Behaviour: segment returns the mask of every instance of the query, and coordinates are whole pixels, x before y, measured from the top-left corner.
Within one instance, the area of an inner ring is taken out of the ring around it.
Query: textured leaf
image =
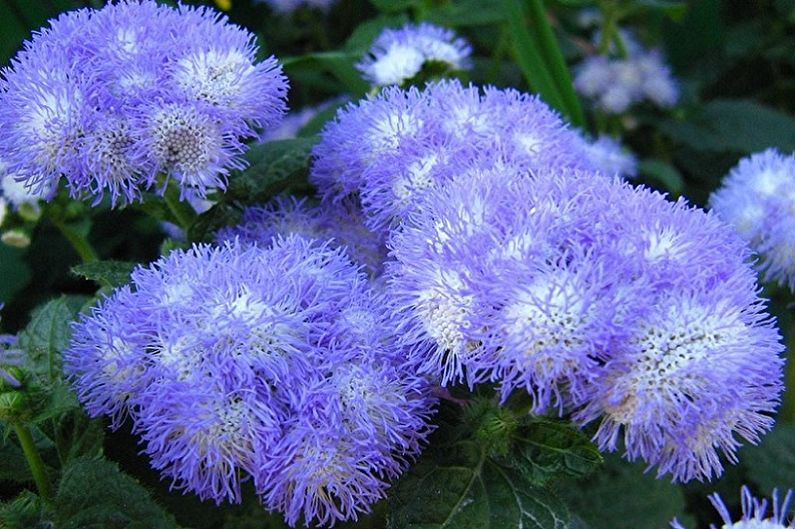
[[[780,490],[795,489],[795,426],[780,421],[773,430],[765,436],[759,446],[750,446],[743,448],[739,455],[740,459],[745,463],[750,478],[759,485],[764,493],[769,495],[775,487]]]
[[[43,503],[39,497],[31,492],[25,490],[11,502],[0,504],[0,529],[43,529],[52,527],[52,522],[45,520],[44,515],[44,507]]]
[[[38,374],[52,380],[60,376],[60,353],[68,346],[71,335],[71,329],[70,324],[85,301],[85,296],[63,296],[45,304],[34,311],[29,324],[19,335],[18,345],[27,352],[33,371]]]
[[[168,529],[177,527],[174,520],[153,501],[147,491],[134,479],[120,471],[116,465],[106,460],[81,458],[75,460],[65,467],[55,500],[56,526],[60,529],[116,528],[139,529]]]
[[[312,149],[318,139],[317,137],[290,139],[273,141],[253,147],[248,155],[251,166],[244,171],[235,175],[231,180],[227,194],[233,198],[249,201],[264,201],[276,194],[285,190],[305,186],[309,163]]]
[[[369,49],[373,42],[384,29],[389,28],[397,28],[410,21],[406,15],[401,13],[397,15],[392,14],[390,15],[383,14],[375,18],[366,21],[359,25],[348,38],[345,44],[345,49],[349,52],[357,56],[364,54]]]
[[[506,460],[507,465],[517,470],[532,483],[541,486],[554,479],[566,476],[576,478],[585,477],[604,461],[597,448],[581,431],[566,422],[534,418],[531,424],[520,428],[514,436],[514,448]]]
[[[390,497],[391,509],[387,525],[392,529],[500,529],[510,527],[521,527],[527,529],[562,529],[568,526],[569,515],[565,506],[548,490],[534,487],[517,471],[501,466],[487,457],[485,448],[472,441],[460,442],[431,451],[397,483]]]
[[[684,187],[684,181],[682,176],[678,170],[671,164],[655,159],[647,159],[640,161],[638,166],[638,170],[640,174],[662,185],[668,191],[674,195],[681,195]]]
[[[0,481],[31,482],[32,478],[27,462],[21,449],[12,441],[13,437],[9,436],[4,439],[0,438]]]
[[[107,260],[109,261],[98,261],[76,265],[72,269],[73,273],[86,279],[95,281],[103,286],[114,288],[128,283],[130,279],[130,274],[136,265],[135,263],[120,261]]]
[[[632,464],[623,460],[615,454],[606,455],[604,467],[586,479],[576,482],[567,482],[560,487],[560,491],[572,512],[578,516],[592,529],[658,529],[669,526],[671,520],[676,516],[686,525],[684,496],[681,487],[662,479],[658,480],[653,475],[644,473],[644,464]]]
[[[62,465],[81,457],[93,458],[103,454],[104,429],[101,419],[90,419],[80,407],[71,413],[63,415],[54,425],[53,437]]]
[[[658,124],[661,131],[676,140],[697,150],[718,152],[729,151],[746,154],[772,147],[777,147],[785,151],[792,151],[795,147],[795,118],[771,108],[748,100],[733,100],[726,99],[710,101],[688,116],[685,121],[664,120]]]

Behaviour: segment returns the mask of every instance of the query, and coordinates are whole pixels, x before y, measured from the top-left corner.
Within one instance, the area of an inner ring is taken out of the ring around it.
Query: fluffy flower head
[[[773,148],[742,159],[726,176],[721,187],[710,196],[710,204],[715,212],[734,227],[760,257],[758,266],[767,280],[776,282],[795,290],[795,192],[795,155],[784,155]]]
[[[723,522],[722,529],[790,529],[795,526],[795,519],[790,518],[793,491],[788,490],[783,499],[779,498],[778,491],[774,489],[770,503],[767,499],[756,499],[747,486],[742,486],[741,493],[742,516],[737,520],[733,520],[729,509],[717,493],[710,495],[709,500],[718,512]],[[672,529],[686,529],[675,519],[671,524]],[[710,524],[711,529],[717,529],[715,525]]]
[[[419,73],[425,65],[437,63],[450,70],[469,69],[469,56],[472,50],[466,41],[457,37],[453,31],[428,23],[419,24],[408,24],[398,29],[385,29],[375,41],[367,55],[357,66],[367,80],[376,85],[399,85],[411,79]]]

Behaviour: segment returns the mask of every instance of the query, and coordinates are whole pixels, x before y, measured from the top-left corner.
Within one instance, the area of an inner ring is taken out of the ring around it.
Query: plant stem
[[[195,213],[189,204],[180,200],[180,191],[174,181],[170,179],[163,195],[164,201],[169,210],[181,228],[187,233],[188,229],[193,223],[195,217]]]
[[[90,263],[98,260],[98,256],[86,238],[73,228],[63,221],[50,217],[51,222],[56,226],[78,254],[84,263]]]
[[[49,504],[53,498],[53,491],[49,480],[47,476],[44,463],[35,444],[29,429],[24,425],[14,421],[13,426],[29,466],[39,493],[43,500]]]

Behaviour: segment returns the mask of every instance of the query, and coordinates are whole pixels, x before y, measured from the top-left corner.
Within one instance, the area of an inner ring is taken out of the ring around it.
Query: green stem
[[[188,229],[194,222],[196,214],[189,204],[180,200],[180,192],[177,184],[172,179],[168,183],[163,196],[165,204],[181,228],[187,233]]]
[[[53,497],[53,491],[49,480],[46,474],[45,465],[35,444],[29,429],[24,425],[14,421],[13,426],[29,466],[39,493],[43,500],[48,503],[52,501]]]
[[[68,241],[81,258],[84,263],[90,263],[98,260],[98,256],[91,245],[85,237],[72,227],[62,220],[50,217],[51,221]]]
[[[545,64],[557,88],[559,94],[567,110],[568,116],[573,125],[581,128],[585,127],[585,117],[579,99],[575,93],[572,78],[564,57],[545,10],[543,0],[528,0],[528,13],[535,35],[536,42],[539,47]]]

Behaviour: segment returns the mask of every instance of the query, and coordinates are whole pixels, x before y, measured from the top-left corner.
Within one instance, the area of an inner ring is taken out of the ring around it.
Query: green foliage
[[[13,500],[7,503],[0,503],[0,529],[48,529],[52,527],[52,522],[46,519],[43,502],[39,497],[28,491],[24,491]]]
[[[795,489],[795,425],[779,422],[773,430],[764,437],[760,445],[745,447],[740,453],[740,457],[746,467],[749,476],[767,496],[775,489],[783,490],[790,489]]]
[[[538,418],[528,418],[525,424],[513,434],[514,448],[505,463],[519,471],[530,483],[540,486],[565,477],[580,478],[587,476],[602,464],[602,457],[595,445],[579,430],[566,421]]]
[[[135,263],[109,260],[111,261],[98,261],[76,265],[72,268],[72,272],[76,275],[96,282],[105,287],[114,288],[128,283],[130,279],[130,274],[136,265]]]
[[[33,311],[30,322],[24,330],[19,335],[18,345],[27,352],[32,371],[46,380],[53,381],[60,376],[60,352],[68,346],[71,335],[70,323],[84,303],[86,298],[82,296],[62,296],[47,303]]]
[[[58,487],[54,508],[56,526],[60,529],[99,529],[108,527],[132,529],[176,529],[176,524],[170,515],[166,514],[152,499],[147,491],[131,477],[122,473],[114,463],[100,459],[79,458],[73,461],[64,468],[63,476]]]
[[[777,147],[785,151],[792,151],[795,147],[795,118],[766,106],[747,100],[716,99],[694,109],[681,120],[664,120],[658,124],[659,130],[676,141],[696,150],[703,151],[729,151],[745,154],[749,154],[770,147]]]
[[[592,529],[659,529],[667,526],[675,516],[684,521],[685,500],[681,488],[663,479],[656,479],[654,475],[644,472],[644,465],[639,463],[629,463],[614,454],[605,457],[605,464],[598,472],[581,481],[560,483],[559,490],[571,509]]]

